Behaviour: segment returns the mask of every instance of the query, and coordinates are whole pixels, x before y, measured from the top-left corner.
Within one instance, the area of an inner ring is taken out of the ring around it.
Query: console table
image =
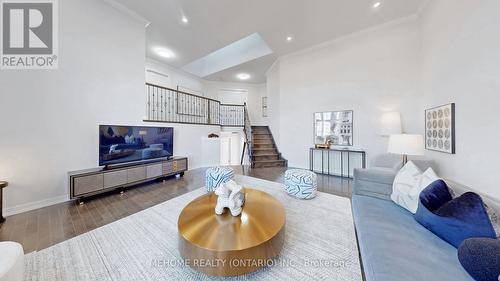
[[[5,218],[3,216],[3,188],[7,187],[8,186],[8,182],[4,181],[0,181],[0,223],[1,223],[5,222]]]
[[[110,191],[114,189],[131,186],[169,176],[178,175],[183,175],[188,168],[188,159],[185,157],[172,157],[174,158],[161,160],[111,169],[98,168],[71,172],[68,173],[69,179],[70,199],[81,199],[90,196]]]
[[[310,170],[322,174],[351,178],[353,177],[353,172],[355,168],[366,168],[366,152],[362,150],[344,149],[330,149],[310,148]]]

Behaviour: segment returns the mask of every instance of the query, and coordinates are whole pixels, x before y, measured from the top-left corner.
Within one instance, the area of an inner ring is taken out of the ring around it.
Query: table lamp
[[[380,122],[381,120],[381,126],[380,135],[383,136],[389,136],[393,134],[402,134],[401,116],[399,112],[385,112],[382,116]]]
[[[396,134],[394,135],[390,135],[389,139],[388,150],[389,153],[398,154],[403,155],[403,166],[408,162],[408,155],[419,156],[424,155],[424,140],[422,135],[408,134]]]

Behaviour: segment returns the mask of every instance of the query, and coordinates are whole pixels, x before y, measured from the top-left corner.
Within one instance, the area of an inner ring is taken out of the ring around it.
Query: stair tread
[[[253,153],[252,158],[252,166],[261,168],[268,167],[286,167],[288,162],[287,160],[282,157],[275,143],[274,142],[273,135],[269,127],[270,126],[251,126],[252,130],[251,134],[252,138],[251,145]]]

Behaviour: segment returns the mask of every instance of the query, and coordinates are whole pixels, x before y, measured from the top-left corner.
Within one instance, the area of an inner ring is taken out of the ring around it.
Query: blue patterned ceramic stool
[[[307,170],[297,169],[290,169],[285,172],[285,189],[288,194],[296,197],[300,199],[311,199],[316,196],[317,188],[317,175],[313,172]]]
[[[232,168],[228,167],[211,167],[206,170],[206,188],[207,192],[213,192],[220,185],[227,182],[232,179],[233,179],[234,175],[234,171]]]

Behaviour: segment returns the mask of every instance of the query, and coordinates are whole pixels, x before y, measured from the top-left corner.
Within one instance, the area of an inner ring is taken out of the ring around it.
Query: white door
[[[221,154],[220,155],[220,159],[221,165],[240,165],[241,161],[242,143],[242,136],[241,132],[221,132],[220,141],[221,148],[220,150]]]

